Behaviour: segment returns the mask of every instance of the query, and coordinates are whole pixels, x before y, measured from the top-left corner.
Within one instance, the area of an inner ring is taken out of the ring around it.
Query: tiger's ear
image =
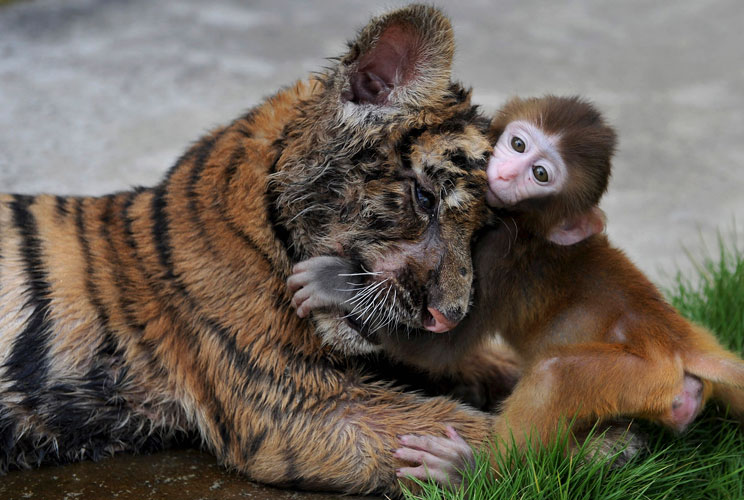
[[[449,86],[454,45],[454,37],[449,20],[438,10],[432,7],[420,5],[412,5],[371,20],[351,45],[351,50],[340,62],[349,69],[341,96],[343,100],[358,104],[420,106],[446,91]]]

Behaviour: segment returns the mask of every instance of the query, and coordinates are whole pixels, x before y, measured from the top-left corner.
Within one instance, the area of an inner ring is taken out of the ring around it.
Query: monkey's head
[[[483,194],[486,189],[485,167],[491,147],[487,137],[488,122],[470,101],[470,92],[450,79],[454,40],[450,21],[439,11],[429,6],[413,5],[370,20],[337,63],[318,79],[295,121],[285,131],[283,149],[270,185],[277,195],[278,221],[287,231],[291,261],[297,262],[318,255],[337,255],[354,259],[367,271],[365,301],[351,316],[339,311],[313,313],[318,332],[329,344],[349,353],[379,350],[371,331],[381,335],[415,330],[446,331],[459,322],[469,309],[472,279],[471,240],[475,231],[486,222],[488,214]]]
[[[571,224],[577,217],[592,212],[607,188],[611,169],[611,160],[616,144],[616,134],[593,105],[578,97],[547,96],[542,98],[512,99],[498,113],[492,122],[490,132],[495,145],[487,170],[489,187],[486,197],[489,205],[521,214],[520,222],[538,235],[545,235],[562,224]]]

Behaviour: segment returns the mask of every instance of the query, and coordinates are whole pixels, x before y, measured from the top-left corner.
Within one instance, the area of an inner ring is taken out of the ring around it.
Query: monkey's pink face
[[[486,198],[489,205],[502,208],[509,208],[523,200],[545,196],[558,192],[566,182],[567,168],[558,150],[560,136],[546,134],[538,127],[527,121],[515,121],[509,123],[495,145],[487,169],[488,187]]]

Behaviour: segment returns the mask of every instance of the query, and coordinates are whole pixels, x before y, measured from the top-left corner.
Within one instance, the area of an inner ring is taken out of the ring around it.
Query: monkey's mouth
[[[499,208],[504,208],[507,204],[492,190],[490,185],[486,191],[486,200],[488,205],[492,207]]]

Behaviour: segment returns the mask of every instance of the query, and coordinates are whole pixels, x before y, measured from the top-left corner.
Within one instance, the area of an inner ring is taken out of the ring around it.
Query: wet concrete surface
[[[53,466],[32,470],[14,471],[0,478],[0,500],[92,500],[102,499],[141,500],[219,500],[249,499],[258,500],[317,500],[340,499],[338,495],[318,493],[303,493],[269,487],[249,481],[219,465],[211,455],[197,450],[187,448],[170,450],[150,455],[133,455],[123,454],[97,462],[84,462],[62,466]],[[342,497],[351,499],[374,498],[370,497]]]

